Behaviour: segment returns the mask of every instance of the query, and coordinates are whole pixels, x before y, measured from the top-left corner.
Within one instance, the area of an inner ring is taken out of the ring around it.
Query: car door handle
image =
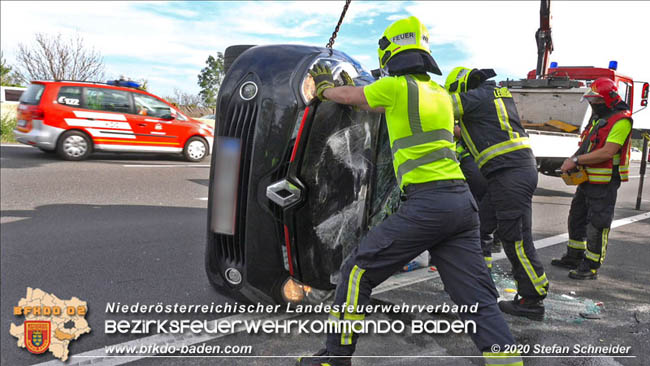
[[[144,123],[139,123],[138,126],[141,127],[145,127],[148,125]]]

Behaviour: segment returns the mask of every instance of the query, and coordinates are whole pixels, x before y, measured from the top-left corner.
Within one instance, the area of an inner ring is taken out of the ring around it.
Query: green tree
[[[198,76],[198,84],[201,88],[199,93],[204,105],[213,109],[216,111],[216,101],[219,89],[225,75],[224,66],[224,60],[223,53],[217,51],[217,56],[216,58],[211,55],[207,58],[206,62],[207,66],[203,68]]]
[[[7,65],[6,61],[0,51],[0,84],[3,86],[21,86],[20,79],[15,71],[13,71],[11,66]]]

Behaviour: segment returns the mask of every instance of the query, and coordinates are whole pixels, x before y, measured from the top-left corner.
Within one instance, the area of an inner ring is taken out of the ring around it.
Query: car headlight
[[[301,83],[301,93],[304,103],[308,105],[315,96],[316,90],[316,86],[313,78],[308,72]]]
[[[281,291],[282,296],[285,301],[294,304],[304,303],[311,304],[316,304],[331,300],[334,293],[334,290],[328,291],[315,289],[296,280],[289,276],[282,286]]]

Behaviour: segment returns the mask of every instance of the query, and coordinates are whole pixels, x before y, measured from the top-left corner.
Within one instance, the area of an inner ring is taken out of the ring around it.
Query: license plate
[[[212,217],[211,222],[212,230],[217,233],[234,235],[235,230],[237,203],[237,195],[239,179],[241,147],[241,141],[235,138],[221,137],[217,137],[213,159],[214,163],[214,170],[213,191],[211,213]]]
[[[27,125],[27,121],[25,120],[18,120],[17,122],[17,126],[20,127],[25,127]]]

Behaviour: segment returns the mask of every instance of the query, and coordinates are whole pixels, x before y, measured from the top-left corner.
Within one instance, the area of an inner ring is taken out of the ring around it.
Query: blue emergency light
[[[558,67],[558,63],[556,62],[551,62],[550,64],[550,68],[556,68]]]
[[[614,60],[613,60],[609,62],[609,66],[608,68],[612,70],[617,70],[618,62]]]

